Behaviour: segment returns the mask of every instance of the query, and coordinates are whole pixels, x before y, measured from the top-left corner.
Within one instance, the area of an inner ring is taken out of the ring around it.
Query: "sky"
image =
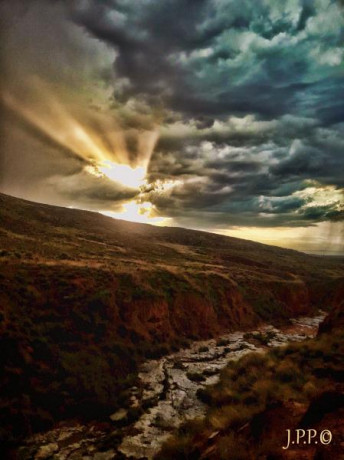
[[[343,254],[344,218],[344,62],[344,7],[340,0],[75,0],[1,0],[0,11],[2,35],[0,53],[2,69],[0,79],[1,129],[0,192],[35,201],[101,212],[113,217],[147,223],[199,229],[320,254]]]

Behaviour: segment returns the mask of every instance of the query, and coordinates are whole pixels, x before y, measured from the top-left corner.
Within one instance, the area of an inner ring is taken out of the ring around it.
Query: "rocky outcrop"
[[[208,387],[200,395],[208,405],[205,418],[187,422],[169,438],[165,441],[155,460],[174,460],[178,458],[191,458],[207,460],[219,460],[225,458],[251,459],[266,458],[285,460],[316,459],[332,460],[343,457],[344,439],[343,432],[344,420],[343,325],[340,318],[341,307],[337,306],[325,321],[328,328],[312,339],[300,344],[279,348],[271,352],[248,355],[237,363],[230,362],[221,374],[218,382],[213,386]],[[276,338],[271,337],[269,329],[263,338],[256,333],[246,334],[245,338],[252,337],[269,346],[278,346]],[[299,318],[293,321],[295,327],[310,326],[309,319]],[[131,455],[135,452],[135,442],[138,437],[126,441],[133,448]],[[300,440],[295,433],[304,437]],[[306,437],[312,433],[312,440]]]
[[[251,351],[263,352],[268,348],[273,348],[291,342],[300,342],[314,335],[323,315],[310,318],[300,317],[294,326],[280,329],[265,325],[247,335],[241,331],[224,334],[220,338],[193,342],[189,347],[156,360],[148,360],[140,366],[138,386],[133,386],[130,390],[131,409],[121,408],[109,416],[107,424],[92,423],[85,425],[74,423],[63,423],[53,430],[29,437],[17,450],[18,456],[23,460],[49,458],[54,455],[58,459],[69,458],[75,460],[86,457],[90,459],[114,458],[151,459],[157,454],[162,444],[178,426],[187,420],[203,416],[207,407],[202,398],[206,386],[216,382],[221,371],[229,361],[237,360]],[[269,339],[264,346],[260,343],[254,344],[251,337],[257,334],[268,335]],[[130,420],[129,414],[133,407],[138,408],[136,420]],[[215,440],[214,435],[211,440]]]

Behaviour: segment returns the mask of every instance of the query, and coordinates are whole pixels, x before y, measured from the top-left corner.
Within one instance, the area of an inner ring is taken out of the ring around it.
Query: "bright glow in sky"
[[[228,236],[261,242],[261,243],[293,249],[305,252],[324,254],[344,254],[342,242],[343,236],[343,227],[341,222],[322,222],[310,227],[273,227],[269,228],[253,227],[237,227],[230,229],[226,229],[215,232]]]
[[[150,202],[137,203],[136,201],[130,201],[122,206],[122,211],[118,212],[106,211],[102,211],[101,213],[108,216],[113,218],[126,220],[128,221],[148,224],[152,224],[160,226],[168,225],[168,224],[171,219],[157,216],[154,216],[154,212],[155,208]]]
[[[144,185],[144,181],[146,172],[144,167],[140,166],[133,168],[128,165],[124,164],[117,164],[107,160],[104,162],[104,166],[98,168],[102,173],[110,179],[123,185],[127,187],[136,189],[143,185]]]

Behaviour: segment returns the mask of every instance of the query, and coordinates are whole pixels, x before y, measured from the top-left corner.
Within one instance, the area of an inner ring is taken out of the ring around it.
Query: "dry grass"
[[[211,455],[203,457],[217,460],[257,458],[257,451],[265,455],[276,448],[273,441],[265,439],[256,445],[250,433],[252,420],[266,412],[270,408],[293,404],[306,408],[311,399],[317,396],[325,389],[335,388],[337,382],[341,382],[343,378],[344,346],[344,334],[342,330],[330,335],[325,334],[313,340],[276,349],[264,354],[253,353],[246,355],[237,362],[232,362],[222,371],[220,382],[202,391],[202,400],[209,402],[209,408],[202,422],[198,421],[196,431],[189,432],[187,426],[183,427],[175,437],[169,440],[168,447],[164,446],[155,460],[198,459],[207,450],[209,433],[218,433]]]

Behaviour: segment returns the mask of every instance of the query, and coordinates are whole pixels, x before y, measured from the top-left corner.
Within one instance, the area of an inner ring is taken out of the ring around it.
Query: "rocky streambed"
[[[139,375],[140,386],[131,388],[131,408],[143,410],[142,414],[135,422],[127,423],[128,411],[124,408],[111,415],[110,420],[113,425],[113,429],[95,423],[86,425],[77,424],[61,425],[57,428],[46,433],[36,435],[28,439],[20,449],[20,459],[72,459],[97,460],[152,459],[173,430],[186,420],[204,415],[207,406],[197,398],[197,391],[217,381],[221,370],[231,360],[236,360],[248,352],[255,351],[263,352],[268,348],[280,346],[290,342],[301,341],[316,334],[319,324],[324,318],[324,314],[320,313],[314,317],[301,317],[292,320],[292,324],[278,329],[270,325],[261,326],[256,331],[227,333],[216,339],[194,342],[190,347],[156,360],[150,360],[142,364]]]

